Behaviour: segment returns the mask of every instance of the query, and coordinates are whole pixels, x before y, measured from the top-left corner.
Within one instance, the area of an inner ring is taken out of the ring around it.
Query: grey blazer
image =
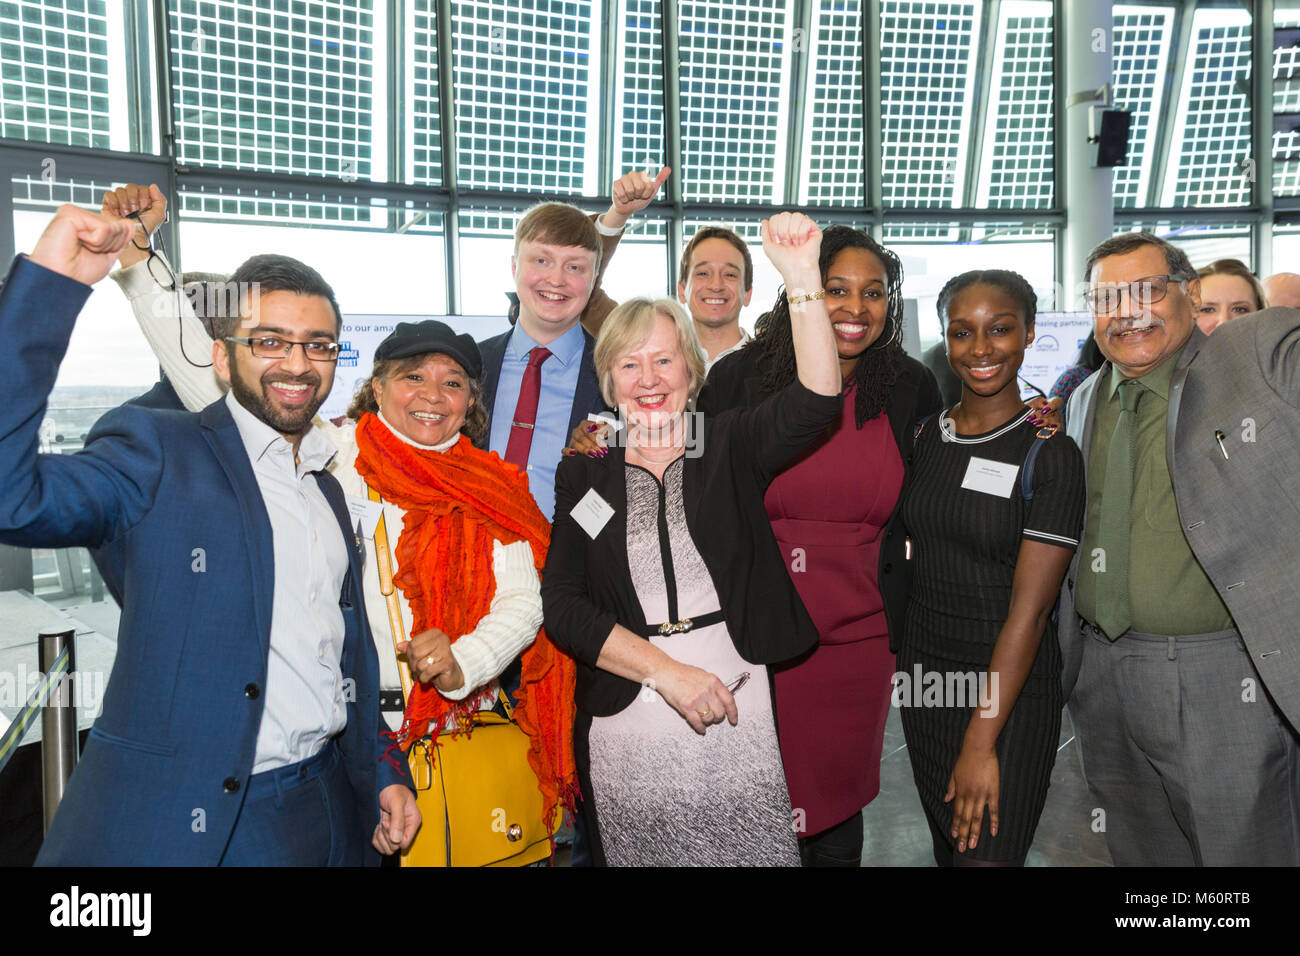
[[[1166,449],[1180,521],[1192,551],[1230,611],[1267,690],[1293,727],[1300,727],[1300,580],[1294,559],[1300,540],[1300,310],[1274,308],[1224,324],[1208,337],[1195,328],[1171,381]],[[1059,632],[1063,661],[1063,689],[1068,700],[1078,676],[1083,638],[1074,609],[1073,593],[1079,559],[1091,560],[1080,552],[1075,557],[1063,583]],[[1067,410],[1067,429],[1088,462],[1099,385],[1111,368],[1108,362],[1075,390]]]

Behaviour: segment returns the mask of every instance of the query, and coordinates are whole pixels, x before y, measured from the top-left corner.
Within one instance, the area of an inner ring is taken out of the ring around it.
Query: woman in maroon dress
[[[826,307],[832,325],[845,386],[842,415],[820,442],[773,481],[764,498],[770,521],[801,599],[818,628],[821,642],[809,654],[774,669],[778,733],[801,851],[806,865],[859,866],[863,841],[861,809],[878,794],[882,739],[891,696],[894,659],[890,635],[900,628],[907,603],[902,535],[889,528],[901,491],[913,422],[940,409],[941,399],[933,375],[901,349],[902,271],[898,258],[860,230],[835,225],[824,232],[820,258]],[[706,414],[757,401],[788,384],[795,376],[789,305],[783,288],[772,311],[759,319],[755,341],[714,366],[696,407]]]

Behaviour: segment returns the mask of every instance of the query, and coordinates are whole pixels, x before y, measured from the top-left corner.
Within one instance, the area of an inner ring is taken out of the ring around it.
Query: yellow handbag
[[[529,738],[510,717],[489,710],[476,713],[472,734],[440,733],[436,746],[428,735],[411,746],[408,759],[423,823],[411,847],[402,853],[402,866],[523,866],[546,860],[551,854],[550,832],[559,826],[558,817],[549,831],[545,823],[543,800],[536,775],[528,762]],[[382,593],[386,601],[394,644],[406,639],[392,573],[392,559],[382,513],[374,537]],[[404,697],[408,701],[413,681],[406,660],[398,659]],[[381,502],[378,491],[368,487],[370,501]],[[507,697],[499,695],[508,716],[512,712]]]

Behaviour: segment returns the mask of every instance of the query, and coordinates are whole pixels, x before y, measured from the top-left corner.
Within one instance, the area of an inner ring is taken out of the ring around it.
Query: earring
[[[898,339],[901,328],[901,320],[892,320],[893,330],[890,339],[882,345],[878,342],[869,347],[869,349],[884,349],[889,347]]]

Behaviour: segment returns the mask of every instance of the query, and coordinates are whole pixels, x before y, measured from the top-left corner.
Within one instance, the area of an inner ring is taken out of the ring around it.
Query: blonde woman
[[[799,865],[799,855],[775,730],[766,666],[804,652],[818,636],[790,581],[762,505],[769,480],[820,435],[840,411],[840,373],[821,292],[818,228],[804,215],[783,214],[764,224],[764,248],[791,291],[798,380],[752,409],[730,411],[692,427],[687,404],[704,382],[704,362],[690,318],[671,300],[633,299],[613,311],[602,328],[594,356],[604,395],[627,422],[623,437],[604,458],[567,457],[556,470],[557,508],[542,590],[548,633],[579,661],[575,749],[596,860],[611,865]]]

